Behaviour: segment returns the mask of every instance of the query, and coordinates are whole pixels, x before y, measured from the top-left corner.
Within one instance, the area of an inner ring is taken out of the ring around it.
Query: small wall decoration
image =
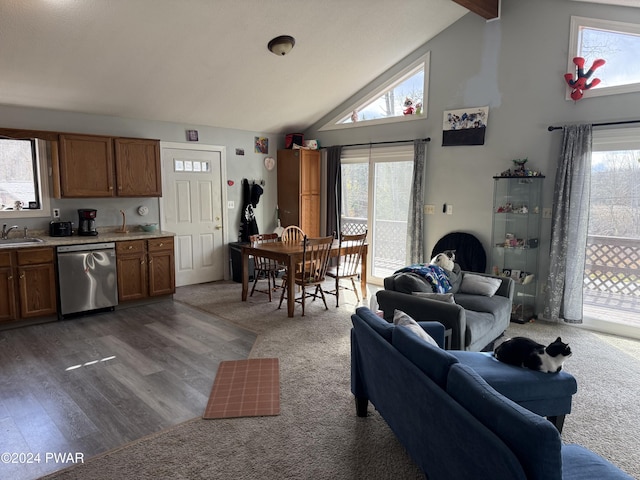
[[[188,141],[198,141],[198,131],[196,130],[186,130],[187,138]]]
[[[484,145],[485,134],[489,110],[489,106],[484,107],[476,107],[454,110],[444,111],[443,120],[443,141],[442,146],[482,145]]]
[[[236,148],[235,150],[235,154],[239,156],[243,156],[245,154],[244,149],[240,148]]]
[[[264,137],[255,137],[254,141],[255,145],[255,153],[259,153],[266,154],[268,153],[268,145],[269,141],[268,138]]]
[[[583,92],[598,85],[601,81],[599,78],[594,78],[590,83],[586,83],[596,69],[602,66],[607,62],[603,59],[596,59],[589,70],[585,74],[584,71],[585,58],[580,57],[573,58],[573,62],[576,66],[577,70],[577,77],[574,81],[574,73],[569,73],[565,74],[564,77],[567,83],[572,89],[570,96],[575,102],[583,98]]]

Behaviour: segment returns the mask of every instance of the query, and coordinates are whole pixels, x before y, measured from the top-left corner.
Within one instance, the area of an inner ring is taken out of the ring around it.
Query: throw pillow
[[[439,348],[438,344],[414,319],[404,312],[396,309],[394,312],[394,324],[398,326],[403,326],[407,328],[419,337],[431,344]]]
[[[480,295],[491,297],[493,296],[500,286],[502,281],[500,279],[486,276],[465,273],[462,280],[459,291],[461,293]]]
[[[447,303],[455,303],[453,293],[441,293],[419,292],[412,292],[413,295],[421,297],[429,298],[434,300],[441,301]]]

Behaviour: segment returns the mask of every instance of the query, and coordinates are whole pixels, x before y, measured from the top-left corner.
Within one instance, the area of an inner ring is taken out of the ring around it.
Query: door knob
[[[222,226],[221,225],[217,225],[214,227],[218,230],[222,229]]]

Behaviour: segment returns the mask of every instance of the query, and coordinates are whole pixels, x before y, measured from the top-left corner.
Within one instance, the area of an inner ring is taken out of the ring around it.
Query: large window
[[[377,88],[369,91],[319,130],[328,130],[386,123],[408,121],[425,118],[427,109],[429,61],[430,56],[428,53],[418,60],[397,73],[389,80]]]
[[[14,139],[0,138],[0,218],[44,216],[49,216],[48,192],[46,188],[46,146],[44,141],[30,139]]]
[[[568,68],[567,72],[576,72],[576,67],[573,62],[574,56],[582,57],[586,60],[584,68],[585,74],[596,59],[604,59],[606,63],[594,71],[589,80],[596,78],[600,79],[600,83],[592,88],[585,91],[585,97],[615,94],[640,91],[640,70],[637,66],[637,60],[640,56],[640,25],[621,22],[610,21],[580,17],[571,17],[571,33],[569,51]],[[571,91],[568,88],[567,100]]]

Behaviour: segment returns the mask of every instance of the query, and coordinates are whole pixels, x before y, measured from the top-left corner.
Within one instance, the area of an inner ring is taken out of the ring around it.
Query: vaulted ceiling
[[[189,125],[205,125],[271,133],[304,130],[393,65],[469,12],[498,0],[460,0],[467,8],[449,0],[322,0],[129,0],[107,1],[68,0],[0,0],[0,104],[25,106],[173,122]],[[267,50],[269,40],[283,34],[295,37],[296,45],[290,54],[279,58]]]

